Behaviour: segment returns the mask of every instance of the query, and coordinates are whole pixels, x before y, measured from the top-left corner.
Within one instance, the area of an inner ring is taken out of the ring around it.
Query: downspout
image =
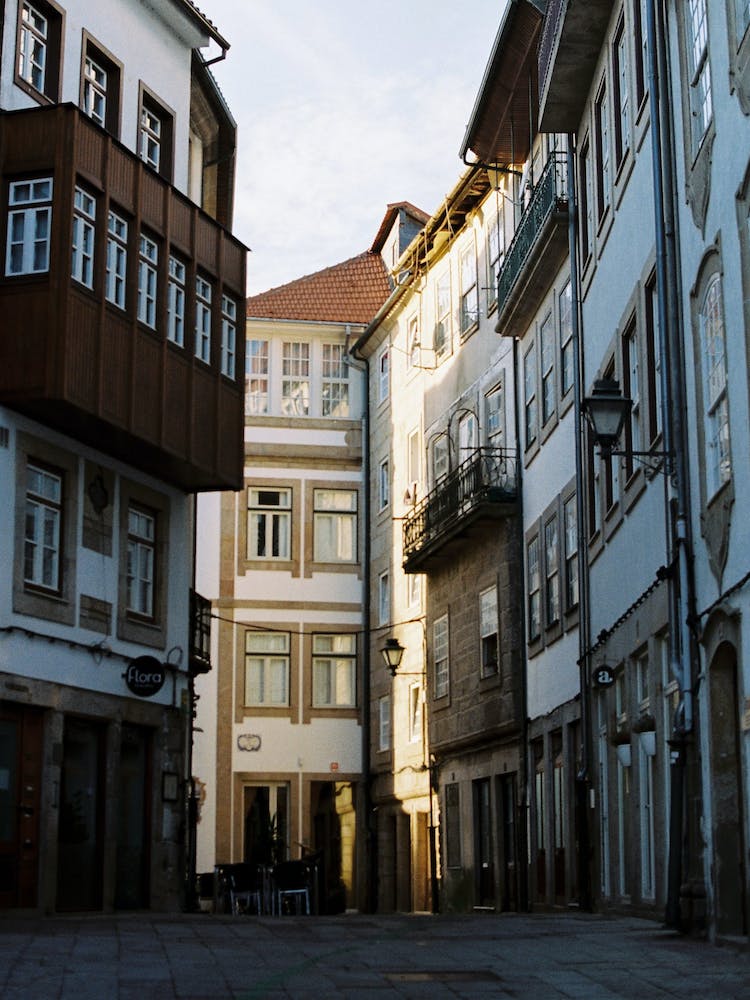
[[[528,690],[527,675],[528,661],[526,639],[526,606],[524,582],[525,578],[525,563],[522,448],[520,436],[520,387],[522,383],[519,377],[519,340],[513,337],[514,429],[517,456],[516,465],[518,508],[518,562],[522,584],[519,602],[519,630],[521,638],[521,724],[522,728],[521,751],[519,755],[520,776],[519,787],[522,798],[516,805],[521,821],[518,825],[519,834],[518,855],[525,867],[519,882],[519,910],[527,913],[530,909],[528,850],[528,830],[530,794],[529,781],[529,745]]]
[[[684,815],[687,741],[693,730],[693,721],[690,618],[694,603],[691,566],[692,545],[689,521],[689,489],[685,431],[684,365],[679,323],[680,305],[676,249],[676,219],[674,209],[673,135],[669,100],[661,100],[660,95],[669,95],[666,33],[662,10],[658,21],[655,0],[648,0],[646,6],[649,94],[652,139],[657,289],[659,312],[659,348],[661,368],[662,426],[666,455],[665,508],[668,565],[677,568],[669,576],[670,669],[679,686],[680,698],[669,743],[671,751],[670,847],[665,922],[670,927],[681,928],[680,888],[687,859],[684,855]]]
[[[356,354],[356,346],[349,347],[350,329],[347,323],[346,347],[353,367],[364,374],[362,426],[363,477],[364,481],[362,512],[363,538],[363,625],[362,676],[362,772],[365,843],[365,860],[364,867],[366,883],[364,889],[365,912],[375,913],[376,909],[378,872],[377,841],[371,790],[371,708],[370,701],[371,693],[370,675],[371,665],[370,642],[370,613],[371,591],[370,569],[371,559],[370,520],[370,442],[369,438],[370,418],[370,361]]]
[[[588,532],[587,513],[584,501],[584,424],[581,411],[582,387],[585,382],[585,364],[581,340],[582,330],[580,283],[577,235],[577,194],[575,180],[575,133],[569,133],[567,139],[567,185],[569,220],[568,231],[570,270],[573,365],[575,467],[577,534],[577,555],[579,578],[579,606],[578,657],[580,698],[581,760],[575,779],[576,799],[576,822],[578,833],[578,868],[579,904],[582,909],[591,911],[593,903],[590,876],[590,812],[588,791],[592,788],[590,768],[592,736],[591,728],[590,685],[590,627],[589,572],[587,544]]]

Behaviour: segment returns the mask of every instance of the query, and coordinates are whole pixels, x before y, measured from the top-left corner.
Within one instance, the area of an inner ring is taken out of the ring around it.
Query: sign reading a
[[[604,664],[596,667],[593,672],[593,678],[594,682],[597,686],[604,687],[611,686],[614,682],[614,675],[612,669],[608,666]]]
[[[164,684],[166,676],[165,666],[153,656],[143,655],[132,660],[123,676],[130,691],[138,697],[149,697],[159,692]]]

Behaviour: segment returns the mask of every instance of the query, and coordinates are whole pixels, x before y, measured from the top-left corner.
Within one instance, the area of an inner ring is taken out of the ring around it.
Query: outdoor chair
[[[253,912],[259,916],[263,911],[263,872],[259,866],[245,863],[239,863],[228,867],[228,873],[231,907],[232,916]]]
[[[302,860],[279,862],[273,869],[274,914],[282,915],[286,912],[310,914],[310,870],[308,864]]]

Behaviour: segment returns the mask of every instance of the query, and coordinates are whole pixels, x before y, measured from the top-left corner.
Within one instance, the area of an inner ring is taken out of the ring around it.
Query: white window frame
[[[295,417],[308,416],[310,412],[311,351],[309,342],[301,341],[284,341],[282,347],[282,415]]]
[[[381,752],[388,752],[391,748],[391,698],[390,694],[382,695],[378,700],[378,750]]]
[[[407,373],[411,374],[419,368],[421,351],[419,321],[419,317],[418,313],[414,313],[407,321],[407,338],[406,365]]]
[[[185,317],[185,301],[186,269],[185,264],[174,255],[170,255],[168,263],[167,329],[167,339],[179,347],[184,347]]]
[[[433,484],[436,485],[450,472],[450,443],[447,433],[442,433],[434,438],[432,449],[432,460]]]
[[[378,403],[383,403],[389,398],[390,392],[390,349],[387,344],[380,352],[378,356]]]
[[[685,14],[689,83],[689,96],[693,155],[697,154],[713,117],[711,77],[708,47],[708,23],[707,0],[689,0]]]
[[[487,440],[492,447],[502,447],[505,427],[505,405],[504,388],[502,380],[485,394],[485,417]]]
[[[499,620],[498,587],[494,585],[480,592],[479,597],[479,619],[480,673],[483,678],[496,675],[499,671]]]
[[[72,253],[71,274],[74,279],[89,289],[93,289],[95,236],[96,202],[95,198],[82,188],[76,185],[74,196],[74,205],[72,235]]]
[[[63,478],[61,473],[29,460],[26,471],[26,486],[24,552],[24,583],[28,585],[59,593],[61,588],[62,553],[61,548],[61,526],[63,511]]]
[[[20,43],[18,55],[18,76],[41,94],[46,92],[49,47],[50,41],[49,20],[36,5],[24,0],[21,11]]]
[[[209,281],[197,274],[195,287],[196,291],[195,346],[195,356],[204,363],[210,364],[211,346],[211,315],[212,287]]]
[[[247,341],[246,350],[245,414],[249,416],[259,416],[268,414],[269,410],[270,345],[269,341],[264,339],[251,339]]]
[[[291,522],[292,490],[288,487],[279,487],[272,485],[249,485],[247,492],[247,560],[266,561],[288,561],[291,557]]]
[[[613,44],[613,79],[615,87],[616,118],[615,125],[615,152],[616,162],[618,167],[625,157],[630,145],[630,99],[629,76],[629,38],[625,24],[625,18],[623,13],[617,26]]]
[[[433,624],[433,665],[434,687],[434,698],[438,699],[448,696],[450,687],[449,650],[449,624],[448,615],[444,614],[435,620]]]
[[[548,312],[539,329],[541,372],[541,421],[543,428],[556,413],[556,383],[555,360],[556,351],[554,322],[552,312]]]
[[[461,283],[460,316],[460,327],[461,335],[465,336],[475,327],[479,320],[478,297],[478,281],[476,248],[473,241],[460,252],[459,264]]]
[[[568,280],[560,292],[558,298],[558,318],[560,341],[560,394],[563,399],[574,386],[574,367],[572,309],[572,292],[570,280]]]
[[[83,110],[85,114],[102,127],[106,127],[107,113],[107,99],[108,73],[107,69],[94,59],[88,52],[84,57],[83,84]]]
[[[49,270],[50,255],[53,178],[48,177],[35,179],[14,181],[9,184],[9,203],[5,274],[11,276],[45,273]]]
[[[146,164],[157,172],[160,172],[163,137],[163,121],[161,116],[149,105],[144,102],[141,105],[139,123],[139,156]]]
[[[348,363],[345,344],[322,343],[321,347],[322,351],[321,390],[321,413],[322,417],[345,418],[349,417],[350,412],[349,401],[349,382]]]
[[[436,321],[433,333],[433,344],[436,359],[438,363],[451,352],[452,344],[451,313],[451,278],[450,271],[446,270],[438,277],[435,288],[435,309]]]
[[[380,461],[378,475],[378,510],[381,512],[387,509],[390,503],[390,462],[388,456]]]
[[[128,511],[126,594],[126,607],[129,614],[149,619],[155,618],[156,549],[156,514],[138,505],[130,504]]]
[[[565,572],[564,591],[564,603],[565,611],[569,612],[579,604],[578,552],[577,511],[577,503],[575,494],[563,501],[563,527]]]
[[[237,311],[236,302],[226,294],[222,294],[221,299],[221,374],[233,380],[235,376],[236,356],[236,319]]]
[[[727,369],[726,364],[726,332],[720,274],[716,273],[710,277],[703,295],[699,315],[701,347],[704,375],[704,420],[707,499],[711,499],[732,476],[730,445]]]
[[[290,679],[290,634],[285,632],[265,632],[248,629],[245,634],[245,670],[244,707],[276,708],[289,706]],[[255,667],[258,673],[257,684],[253,684],[252,672]],[[251,696],[254,685],[259,693],[257,697]]]
[[[312,640],[313,651],[312,668],[312,702],[314,708],[356,708],[356,658],[357,648],[355,633],[326,633],[313,635]]]
[[[124,311],[126,304],[127,249],[128,229],[128,222],[111,209],[108,214],[108,229],[106,263],[105,299]]]
[[[527,598],[528,620],[528,642],[533,643],[540,639],[542,632],[542,609],[541,600],[542,596],[541,579],[540,537],[537,532],[527,541]]]
[[[409,743],[421,743],[423,739],[423,707],[424,697],[422,684],[419,680],[409,685],[408,706],[409,704]]]
[[[524,398],[524,443],[527,450],[537,442],[538,434],[537,362],[536,364],[537,350],[536,342],[532,342],[523,358]]]
[[[597,145],[596,154],[597,192],[597,219],[601,221],[610,205],[611,197],[611,176],[610,119],[608,96],[607,81],[603,78],[594,106]]]
[[[390,620],[390,572],[387,570],[380,573],[378,579],[378,625],[383,626],[388,624]]]
[[[157,270],[158,264],[158,244],[152,239],[141,232],[139,242],[137,299],[137,319],[152,329],[156,329]]]
[[[487,300],[488,312],[497,304],[498,279],[504,256],[505,250],[504,223],[504,212],[501,204],[488,225],[487,232],[487,256],[488,278]]]
[[[560,576],[559,527],[557,511],[552,516],[545,520],[543,529],[544,537],[544,624],[547,629],[559,623],[561,614],[560,603]]]
[[[327,487],[313,489],[313,542],[314,562],[353,564],[357,562],[358,554],[358,498],[356,490]]]

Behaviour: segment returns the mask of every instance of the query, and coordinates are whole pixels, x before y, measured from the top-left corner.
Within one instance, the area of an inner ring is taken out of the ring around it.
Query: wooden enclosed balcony
[[[517,458],[515,453],[503,449],[479,448],[457,468],[448,474],[409,514],[403,523],[403,569],[409,573],[429,571],[430,565],[450,555],[455,545],[477,530],[484,530],[488,522],[516,513],[517,487]]]
[[[243,468],[244,333],[246,248],[231,234],[71,104],[0,114],[0,161],[7,200],[9,180],[52,178],[47,268],[36,273],[12,274],[5,251],[0,279],[0,403],[27,414],[49,426],[188,491],[240,488]],[[93,253],[88,284],[72,275],[75,189],[83,190],[94,205]],[[127,223],[125,289],[119,306],[106,295],[109,212],[113,211]],[[138,314],[139,254],[142,234],[156,247],[153,307],[147,323]],[[180,262],[184,295],[182,338],[167,337],[170,257]],[[196,277],[210,286],[210,344],[203,340],[203,358],[196,357]],[[234,344],[229,352],[226,313],[234,312]]]
[[[530,200],[520,220],[499,271],[498,286],[496,331],[502,335],[521,336],[548,292],[556,272],[568,253],[568,212],[566,154],[558,152],[551,154],[539,180],[533,189]]]

